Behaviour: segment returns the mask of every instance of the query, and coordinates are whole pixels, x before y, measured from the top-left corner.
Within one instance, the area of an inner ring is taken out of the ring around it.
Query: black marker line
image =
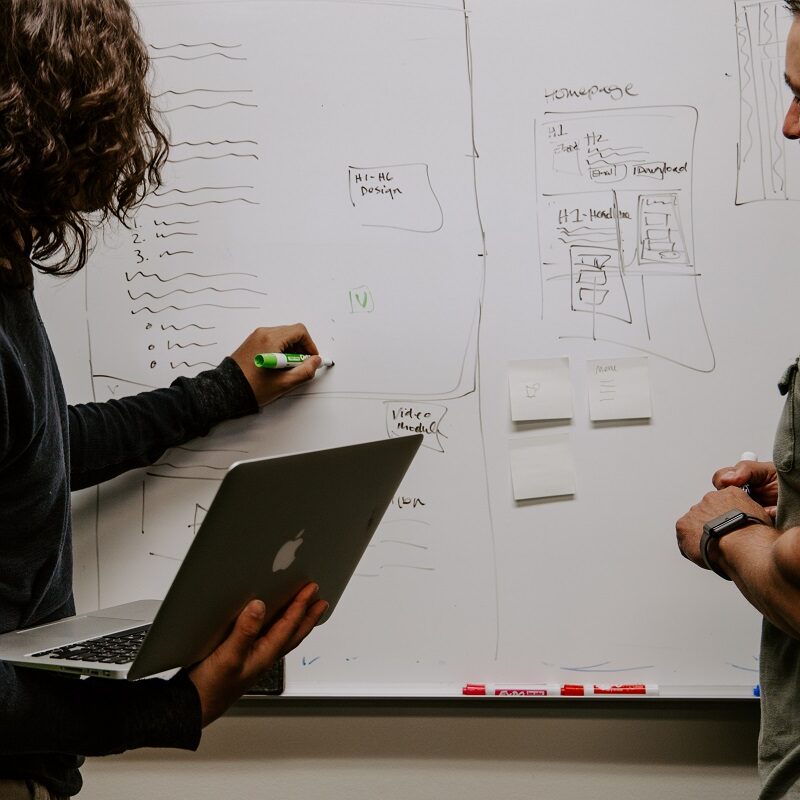
[[[260,310],[260,307],[245,307],[206,303],[208,304],[196,304],[186,307],[182,307],[171,305],[165,307],[161,309],[154,309],[148,306],[133,310],[129,313],[135,315],[144,311],[147,311],[153,314],[158,314],[163,313],[171,309],[178,311],[185,311],[198,308],[217,308],[227,310]]]
[[[91,377],[95,379],[112,380],[121,383],[127,383],[133,386],[141,387],[147,389],[153,389],[157,388],[156,386],[134,381],[118,376],[109,375],[100,373],[93,373]]]
[[[163,46],[159,46],[151,44],[148,46],[152,49],[157,50],[166,50],[178,47],[191,48],[209,46],[213,46],[222,49],[233,49],[240,48],[242,44],[234,44],[230,45],[217,43],[209,41],[210,42],[194,43],[179,43]]]
[[[193,57],[184,57],[172,54],[155,56],[150,57],[150,61],[172,59],[186,62],[206,59],[215,57],[219,57],[233,61],[247,61],[248,59],[244,57],[235,57],[222,53],[212,53]]]
[[[159,197],[165,196],[172,193],[189,194],[205,191],[221,191],[239,189],[253,189],[256,187],[252,185],[233,185],[231,186],[202,186],[189,189],[175,188],[168,189],[164,191],[157,191],[153,192],[154,196]]]
[[[153,273],[145,273],[141,271],[137,271],[131,275],[125,271],[126,280],[131,281],[139,276],[146,278],[154,278],[163,283],[167,283],[182,277],[189,276],[201,278],[209,278],[233,276],[244,276],[256,278],[259,277],[255,274],[240,272],[218,273],[210,274],[190,272],[184,272],[172,277],[164,278],[157,274]]]
[[[175,326],[174,324],[166,325],[161,324],[160,327],[163,332],[170,329],[177,331],[185,330],[192,327],[196,328],[200,330],[215,330],[217,326],[202,326],[192,323],[182,326]]]
[[[169,556],[151,551],[147,554],[157,558],[179,562],[183,561],[183,558],[173,556]],[[157,475],[154,477],[162,477]],[[151,472],[147,474],[152,474]]]
[[[157,226],[163,226],[186,225],[199,224],[199,220],[185,221],[170,221],[172,222],[154,220],[154,224]]]
[[[423,550],[428,550],[431,549],[427,546],[409,542],[401,541],[402,540],[382,539],[380,543],[396,544],[410,547]]]
[[[205,205],[219,205],[240,202],[256,206],[261,203],[243,198],[235,198],[227,200],[211,200],[194,203],[180,202],[176,202],[161,204],[142,203],[142,206],[155,209],[160,209],[178,206],[188,207],[192,208]]]
[[[199,88],[182,91],[174,90],[168,90],[152,96],[155,98],[163,97],[167,95],[183,96],[195,93],[253,93],[254,89],[218,89]]]
[[[161,239],[174,237],[175,236],[199,236],[198,233],[179,231],[165,234],[156,233],[156,238],[161,238]]]
[[[228,158],[252,158],[259,161],[259,157],[255,154],[247,153],[249,154],[227,153],[226,154],[215,156],[192,156],[181,159],[168,159],[168,162],[176,164],[183,163],[193,160],[218,160]]]
[[[219,342],[205,343],[194,342],[183,344],[175,342],[175,343],[168,340],[167,343],[167,350],[171,350],[176,348],[181,349],[186,349],[190,347],[199,347],[201,348],[217,346]]]
[[[222,289],[214,287],[204,287],[196,290],[190,290],[179,288],[172,290],[161,295],[157,295],[151,292],[146,291],[138,295],[133,295],[128,289],[127,292],[131,300],[136,301],[147,295],[153,299],[163,299],[171,295],[178,293],[195,294],[207,291],[212,291],[218,293],[245,292],[268,297],[268,293],[246,288],[234,288]]]
[[[162,258],[166,256],[170,257],[178,255],[190,254],[194,254],[194,251],[171,251],[167,250],[159,254],[159,258]]]
[[[166,109],[161,112],[166,114],[186,109],[209,110],[213,110],[232,105],[238,106],[244,108],[259,108],[258,104],[250,104],[237,101],[227,101],[222,103],[206,106],[195,104],[186,104]]]
[[[217,364],[209,362],[202,362],[190,363],[186,361],[177,362],[177,363],[170,361],[170,367],[173,369],[177,369],[182,366],[185,366],[190,369],[199,366],[208,366],[212,368],[216,367]],[[214,469],[227,469],[227,467],[223,468],[211,468]]]
[[[193,534],[197,534],[198,520],[198,511],[208,512],[208,508],[204,507],[196,502],[194,511],[192,527],[193,529]]]
[[[218,146],[224,144],[247,144],[258,145],[259,141],[246,139],[244,140],[232,140],[224,139],[219,141],[207,140],[196,142],[186,141],[170,144],[171,147],[189,146],[196,147],[205,145]]]

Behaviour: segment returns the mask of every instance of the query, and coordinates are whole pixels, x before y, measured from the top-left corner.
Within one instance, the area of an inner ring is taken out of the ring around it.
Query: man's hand
[[[730,511],[738,510],[764,521],[764,525],[773,526],[770,518],[763,507],[753,500],[742,489],[731,486],[707,494],[683,516],[676,522],[676,529],[679,551],[688,559],[699,566],[706,568],[700,550],[700,541],[705,523]]]
[[[763,507],[770,517],[774,519],[777,511],[778,491],[778,480],[776,468],[772,462],[740,461],[735,466],[722,468],[715,473],[712,480],[713,485],[718,489],[748,486],[750,491],[750,496]]]
[[[260,406],[266,405],[311,379],[321,364],[317,348],[304,325],[297,324],[285,326],[258,328],[243,342],[231,356],[241,369],[250,385]],[[312,355],[317,357],[306,360],[302,365],[288,369],[273,370],[256,367],[254,363],[254,355],[268,352],[286,352]]]
[[[301,590],[283,614],[266,631],[262,631],[266,612],[264,604],[259,600],[252,600],[240,614],[229,636],[205,659],[189,671],[189,677],[195,685],[200,697],[203,727],[218,718],[280,658],[299,645],[317,624],[329,605],[316,597],[318,586],[309,584]]]

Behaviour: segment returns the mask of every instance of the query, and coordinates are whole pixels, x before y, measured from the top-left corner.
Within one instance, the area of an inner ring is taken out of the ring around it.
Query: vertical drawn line
[[[624,260],[624,256],[619,207],[618,196],[616,190],[612,190],[614,220],[617,243],[619,255],[619,264],[620,276],[623,276],[625,271]]]
[[[700,295],[699,278],[694,257],[692,259],[694,275],[693,280],[698,310],[701,321],[711,355],[712,360],[711,367],[706,371],[710,373],[716,369],[716,355],[714,349],[713,343],[703,308]],[[696,117],[692,136],[691,153],[692,164],[695,164],[695,159],[697,140],[697,130],[699,122],[699,112],[696,110]],[[694,226],[694,214],[689,217],[690,246],[693,257],[695,253]],[[689,179],[690,183],[689,188],[689,196],[694,198],[694,169],[692,169]]]
[[[542,250],[542,240],[540,226],[537,224],[537,242],[539,257],[540,300],[540,321],[544,321],[545,312],[544,291],[545,291],[544,280]],[[534,189],[537,202],[540,199],[538,177],[538,120],[534,120],[533,133],[534,159]],[[570,295],[573,289],[570,286]]]
[[[644,274],[641,278],[641,285],[643,302],[644,318],[648,341],[652,341],[651,331],[649,323],[648,301],[647,297],[645,277]]]
[[[88,376],[92,399],[95,403],[97,399],[94,378],[92,338],[89,317],[89,286],[86,271],[80,276],[83,281],[83,298],[85,317],[85,325],[89,372]],[[94,526],[93,534],[94,542],[96,585],[97,589],[96,600],[98,609],[102,605],[100,601],[101,597],[100,552],[99,542],[100,486],[94,487],[93,495],[94,511]]]
[[[475,130],[474,67],[469,12],[466,0],[462,0],[465,31],[465,49],[467,64],[468,85],[470,112],[470,131],[473,150],[472,167],[472,174],[475,205],[482,245],[481,278],[477,327],[475,381],[477,392],[478,415],[489,528],[494,586],[494,618],[495,624],[494,661],[499,660],[501,641],[500,596],[496,538],[493,507],[489,481],[489,474],[481,378],[481,361],[483,313],[488,259],[487,238],[482,216],[478,186],[478,153]]]
[[[142,497],[141,520],[141,534],[144,535],[145,531],[145,522],[146,500],[146,486],[145,481],[142,481]]]
[[[763,133],[761,125],[761,121],[763,118],[757,83],[758,81],[755,65],[754,47],[755,47],[750,17],[749,13],[745,13],[745,17],[750,41],[751,61],[753,71],[754,91],[754,97],[756,105],[756,116],[759,124],[756,127],[758,138],[758,149],[760,156],[762,194],[764,200],[767,196],[766,177],[764,166],[764,152]]]

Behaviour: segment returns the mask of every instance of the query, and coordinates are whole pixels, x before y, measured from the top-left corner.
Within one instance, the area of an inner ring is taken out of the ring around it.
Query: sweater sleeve
[[[156,390],[118,400],[69,406],[69,422],[71,489],[76,490],[101,483],[131,469],[152,464],[169,448],[206,434],[216,423],[258,411],[258,406],[251,388],[240,368],[232,358],[226,358],[217,368],[203,372],[192,378],[177,378],[169,388]]]
[[[46,753],[58,753],[82,755],[106,755],[144,746],[180,748],[194,750],[198,747],[201,734],[201,708],[196,688],[183,670],[169,680],[154,678],[133,682],[95,678],[79,679],[37,669],[19,668],[0,661],[0,755]]]

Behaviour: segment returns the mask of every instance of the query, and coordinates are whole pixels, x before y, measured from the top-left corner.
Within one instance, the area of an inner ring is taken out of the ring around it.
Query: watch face
[[[741,527],[743,522],[747,521],[747,515],[740,511],[731,511],[706,523],[704,528],[710,536],[717,538]]]

